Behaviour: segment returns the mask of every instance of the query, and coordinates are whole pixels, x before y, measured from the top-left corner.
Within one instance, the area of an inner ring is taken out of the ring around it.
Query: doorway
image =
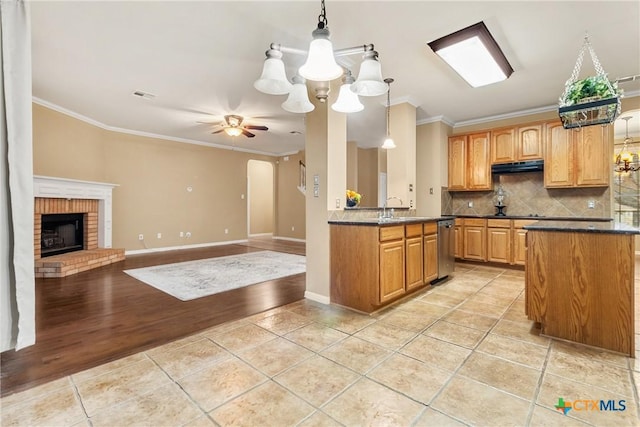
[[[249,160],[247,166],[247,232],[249,237],[265,235],[273,235],[274,227],[274,173],[273,164],[269,162],[257,160]]]

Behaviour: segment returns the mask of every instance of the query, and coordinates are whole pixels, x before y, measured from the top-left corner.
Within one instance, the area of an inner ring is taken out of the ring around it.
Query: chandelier
[[[260,78],[254,82],[254,86],[258,91],[272,95],[288,95],[288,99],[282,104],[282,108],[292,113],[308,113],[316,107],[309,101],[306,86],[306,80],[326,83],[315,88],[316,98],[325,103],[329,92],[328,82],[342,76],[346,68],[336,63],[336,57],[358,54],[362,54],[363,58],[357,80],[352,78],[351,73],[347,68],[340,91],[338,100],[332,106],[333,110],[347,113],[360,111],[364,108],[357,96],[379,96],[387,92],[388,84],[383,81],[380,61],[372,43],[359,46],[334,50],[331,42],[324,0],[321,0],[321,12],[318,18],[317,28],[313,32],[308,51],[287,47],[277,43],[271,43],[267,52]],[[306,55],[306,61],[298,70],[296,75],[292,79],[293,84],[287,79],[283,59],[283,53]]]
[[[640,165],[631,166],[633,159],[634,155],[627,149],[627,144],[632,142],[632,140],[628,134],[628,123],[632,116],[630,116],[620,118],[626,121],[626,132],[622,150],[616,157],[615,162],[616,165],[614,169],[616,173],[623,174],[628,174],[632,172],[636,171],[640,169]]]

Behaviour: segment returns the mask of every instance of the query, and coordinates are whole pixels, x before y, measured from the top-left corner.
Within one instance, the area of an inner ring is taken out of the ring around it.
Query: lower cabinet
[[[330,266],[330,302],[370,314],[408,293],[423,287],[437,276],[437,231],[436,222],[381,226],[342,224],[330,224],[331,251]],[[423,229],[423,225],[430,225]]]
[[[486,260],[486,219],[471,219],[465,218],[463,233],[463,257],[466,259],[484,261]]]
[[[404,273],[405,255],[405,246],[403,240],[395,240],[397,241],[383,242],[379,244],[380,263],[379,267],[380,275],[379,289],[380,287],[379,302],[382,303],[391,300],[405,293],[405,277]]]
[[[511,244],[512,240],[511,233],[511,220],[505,219],[487,219],[487,261],[494,262],[507,263],[511,263]]]
[[[513,251],[512,264],[519,265],[525,265],[526,257],[526,237],[527,231],[523,227],[530,224],[537,222],[534,220],[513,220]]]

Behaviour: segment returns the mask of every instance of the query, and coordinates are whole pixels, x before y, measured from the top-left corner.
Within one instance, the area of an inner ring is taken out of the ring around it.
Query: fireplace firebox
[[[84,213],[78,213],[76,214],[42,214],[41,244],[41,256],[46,257],[76,251],[82,250],[84,243]]]

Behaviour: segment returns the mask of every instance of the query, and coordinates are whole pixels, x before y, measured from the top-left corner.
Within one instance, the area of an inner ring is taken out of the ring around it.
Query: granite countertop
[[[578,232],[609,233],[607,234],[640,234],[640,229],[621,223],[610,221],[579,221],[571,220],[569,221],[539,221],[530,225],[525,226],[524,229],[528,230],[545,231]]]
[[[365,218],[356,218],[336,220],[328,220],[329,224],[340,225],[364,225],[379,226],[407,224],[415,223],[432,222],[445,219],[452,219],[456,217],[452,216],[430,217],[413,216],[409,217],[396,216],[391,218],[379,218],[375,217]]]
[[[550,216],[528,215],[519,216],[515,215],[498,216],[496,215],[455,215],[455,217],[460,218],[471,218],[494,219],[528,219],[550,221],[581,221],[604,222],[610,222],[613,220],[610,218],[598,217],[560,217]]]

